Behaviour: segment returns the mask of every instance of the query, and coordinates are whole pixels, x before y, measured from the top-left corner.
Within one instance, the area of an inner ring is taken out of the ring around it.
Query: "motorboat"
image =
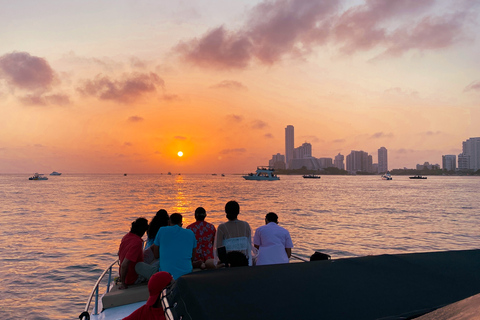
[[[408,178],[412,179],[427,179],[427,177],[419,175],[416,175]]]
[[[63,173],[61,173],[54,171],[53,172],[49,174],[52,176],[59,176]]]
[[[480,249],[393,254],[309,261],[304,258],[303,262],[252,267],[239,267],[193,272],[180,277],[163,290],[161,298],[166,319],[172,320],[217,319],[297,319],[308,318],[321,312],[322,318],[333,320],[350,319],[362,320],[381,319],[411,319],[423,316],[427,319],[451,319],[455,315],[465,315],[466,310],[457,308],[450,318],[427,317],[438,309],[464,301],[475,307],[477,312],[472,313],[473,317],[463,317],[457,318],[473,320],[480,310],[477,297],[480,293],[480,278],[477,273],[480,268]],[[118,290],[113,282],[112,268],[117,267],[118,260],[105,269],[92,290],[80,320],[105,320],[122,319],[144,304],[149,297],[147,285],[134,285],[125,290]],[[281,308],[270,308],[284,298],[288,298]],[[107,292],[100,295],[100,288],[106,283]],[[241,301],[248,295],[248,307]]]
[[[303,178],[308,179],[320,179],[321,177],[321,176],[313,174],[308,174],[310,175],[303,175]]]
[[[390,173],[387,171],[383,176],[382,174],[382,179],[385,180],[391,180],[393,179]]]
[[[29,180],[48,180],[48,177],[46,177],[42,174],[36,173],[31,177],[29,177]]]
[[[267,166],[268,167],[262,166],[258,166],[256,171],[255,173],[251,173],[247,175],[244,175],[243,178],[247,180],[268,181],[281,180],[278,176],[274,174],[274,168]]]

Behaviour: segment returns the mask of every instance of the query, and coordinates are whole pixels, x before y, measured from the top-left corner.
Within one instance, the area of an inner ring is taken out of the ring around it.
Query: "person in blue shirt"
[[[170,217],[171,226],[168,226],[160,228],[155,239],[153,250],[155,255],[160,257],[160,266],[159,270],[169,272],[175,280],[182,275],[192,272],[192,261],[197,244],[195,234],[190,230],[182,228],[183,222],[182,224],[183,219],[182,215],[178,213],[173,213]]]

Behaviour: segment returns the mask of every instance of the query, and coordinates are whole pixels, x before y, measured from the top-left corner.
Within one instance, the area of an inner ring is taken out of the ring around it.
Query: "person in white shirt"
[[[265,225],[260,227],[255,231],[254,240],[254,246],[259,250],[256,262],[256,265],[266,265],[273,264],[288,263],[291,255],[291,249],[294,247],[288,230],[278,225],[278,215],[270,211],[265,218]]]

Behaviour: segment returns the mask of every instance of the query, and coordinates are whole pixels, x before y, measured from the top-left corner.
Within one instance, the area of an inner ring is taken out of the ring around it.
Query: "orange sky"
[[[245,173],[267,163],[273,154],[284,153],[284,127],[295,126],[295,146],[310,142],[315,157],[333,157],[339,152],[346,155],[352,150],[363,150],[373,155],[375,163],[378,148],[385,146],[389,152],[389,169],[408,167],[427,161],[441,164],[441,154],[460,154],[463,140],[480,136],[480,87],[479,4],[475,1],[309,1],[305,0],[263,1],[203,1],[172,3],[168,1],[130,1],[120,0],[69,2],[57,0],[41,3],[27,0],[4,2],[0,15],[0,30],[4,30],[0,44],[0,173],[24,173],[60,171],[66,173],[164,173],[168,171],[187,173]],[[180,150],[185,154],[181,158],[176,155]]]

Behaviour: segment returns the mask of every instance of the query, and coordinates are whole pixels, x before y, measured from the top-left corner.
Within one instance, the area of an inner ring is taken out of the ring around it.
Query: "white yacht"
[[[256,171],[255,173],[251,173],[247,175],[244,175],[243,178],[247,180],[268,181],[281,180],[278,176],[274,174],[274,170],[272,167],[258,166]]]

